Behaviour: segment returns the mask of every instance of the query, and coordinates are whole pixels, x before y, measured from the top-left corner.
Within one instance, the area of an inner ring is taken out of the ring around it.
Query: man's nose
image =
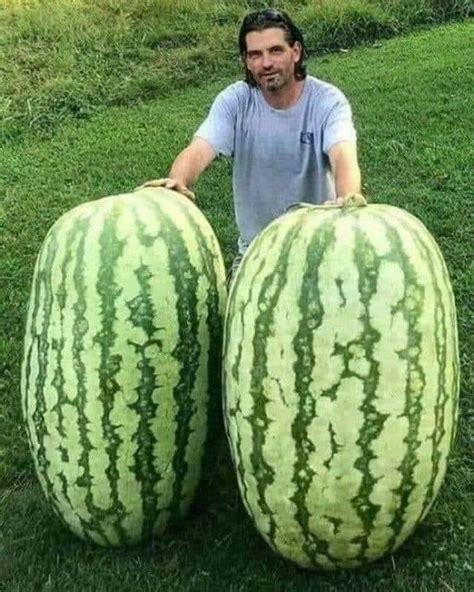
[[[264,69],[270,69],[272,66],[272,62],[270,54],[266,52],[264,52],[262,60],[262,65]]]

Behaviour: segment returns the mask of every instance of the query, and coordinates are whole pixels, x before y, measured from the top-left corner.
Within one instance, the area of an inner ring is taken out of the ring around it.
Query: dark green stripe
[[[154,424],[157,420],[159,405],[153,402],[153,397],[156,390],[162,388],[155,368],[156,364],[152,357],[147,355],[147,347],[152,347],[162,349],[162,339],[158,336],[166,331],[166,327],[156,327],[155,319],[159,313],[156,309],[156,293],[160,280],[159,260],[155,262],[157,266],[151,269],[143,264],[133,271],[141,288],[137,297],[126,303],[130,310],[129,320],[134,326],[139,327],[146,333],[148,340],[143,344],[131,344],[140,358],[138,365],[141,374],[138,388],[139,398],[137,402],[129,407],[136,411],[140,419],[136,437],[136,451],[134,455],[135,463],[132,468],[137,480],[141,485],[142,508],[144,517],[142,536],[145,540],[152,535],[154,526],[160,513],[159,508],[159,496],[156,490],[156,485],[164,477],[156,468],[154,464],[154,449],[159,442]],[[162,232],[155,236],[151,236],[146,232],[146,228],[135,211],[135,220],[139,240],[145,248],[152,248],[156,239],[165,237]],[[156,202],[150,201],[151,207],[156,207]],[[162,217],[161,211],[157,217]]]
[[[382,217],[392,249],[387,259],[396,263],[403,272],[405,280],[404,294],[401,300],[393,309],[392,314],[401,313],[408,327],[408,342],[406,348],[398,352],[399,359],[406,364],[407,381],[405,392],[405,404],[403,416],[407,417],[409,425],[407,435],[404,439],[407,449],[398,470],[402,477],[400,486],[392,492],[399,497],[399,503],[393,514],[390,524],[392,535],[387,544],[386,552],[394,549],[398,537],[405,524],[405,513],[409,505],[411,495],[417,484],[414,478],[415,467],[419,462],[417,451],[421,443],[418,438],[423,406],[423,392],[426,385],[424,370],[421,362],[422,330],[419,326],[419,321],[422,311],[425,294],[425,288],[419,281],[418,270],[413,267],[405,253],[405,246],[402,239],[395,228],[391,227],[386,217]],[[421,384],[421,389],[415,389],[417,383]]]
[[[277,548],[275,541],[277,527],[274,515],[266,500],[266,490],[273,482],[276,469],[267,462],[264,452],[264,448],[269,426],[272,420],[267,415],[266,406],[269,400],[265,395],[263,385],[268,375],[268,355],[267,350],[269,337],[275,324],[274,311],[282,291],[287,283],[288,273],[288,258],[295,239],[300,231],[299,224],[295,224],[286,232],[286,238],[280,249],[280,255],[274,268],[270,269],[259,286],[261,291],[256,295],[252,295],[252,300],[258,302],[258,312],[255,319],[255,326],[252,341],[254,356],[250,369],[250,390],[248,395],[254,404],[252,413],[244,418],[250,425],[252,432],[252,450],[250,457],[252,471],[257,483],[258,505],[262,514],[268,519],[269,525],[266,535],[271,546]],[[269,243],[265,240],[265,249],[269,249]]]
[[[452,338],[453,359],[452,361],[453,381],[449,393],[454,399],[452,405],[452,430],[449,448],[453,446],[454,439],[456,435],[459,400],[459,360],[456,309],[456,305],[448,270],[441,251],[434,238],[430,246],[437,255],[437,259],[439,259],[441,275],[443,282],[443,286],[447,296],[449,295],[449,300],[450,304],[447,311],[445,311],[446,316],[445,321],[445,326],[451,328],[446,334]]]
[[[191,264],[186,240],[177,229],[170,216],[158,202],[150,198],[150,203],[154,205],[161,219],[161,234],[168,248],[170,273],[174,281],[177,299],[176,308],[178,328],[178,343],[171,355],[180,363],[179,380],[172,392],[177,405],[175,443],[175,451],[172,461],[175,476],[172,499],[170,506],[171,521],[182,516],[182,502],[187,500],[188,493],[182,490],[189,468],[185,457],[191,433],[191,422],[196,410],[196,402],[193,397],[193,392],[199,367],[201,347],[199,336],[199,317],[200,311],[197,296],[198,283],[202,270],[197,269]],[[181,205],[182,213],[186,214],[185,206]]]
[[[137,415],[139,419],[137,432],[134,437],[134,464],[131,468],[141,486],[141,493],[143,517],[142,536],[144,540],[148,539],[152,534],[157,515],[158,501],[155,485],[162,477],[154,466],[154,450],[157,440],[153,428],[158,412],[158,406],[153,400],[154,393],[161,388],[156,374],[153,353],[150,357],[147,352],[149,347],[161,349],[163,344],[159,336],[166,328],[158,327],[154,324],[155,310],[153,299],[152,283],[157,281],[147,266],[142,265],[133,271],[139,284],[140,288],[138,295],[126,303],[130,311],[129,322],[135,327],[140,327],[145,333],[148,339],[143,343],[128,342],[139,358],[137,365],[140,375],[136,391],[138,395],[137,401],[129,406]]]
[[[76,482],[78,486],[87,488],[87,506],[93,517],[92,529],[102,534],[101,522],[114,525],[120,544],[127,543],[127,533],[121,523],[128,510],[119,499],[118,484],[120,476],[117,464],[119,453],[119,448],[123,443],[110,417],[115,405],[115,398],[122,396],[121,387],[116,378],[122,366],[122,354],[113,353],[116,339],[115,326],[117,316],[116,301],[121,296],[122,288],[116,281],[115,274],[124,250],[125,242],[118,239],[116,229],[121,207],[117,204],[104,217],[104,224],[99,240],[99,266],[96,290],[100,303],[98,312],[101,319],[100,331],[94,335],[93,341],[100,347],[99,380],[99,399],[103,407],[103,414],[101,419],[104,441],[104,445],[109,463],[105,471],[111,491],[111,505],[105,510],[92,506],[92,498],[90,489],[91,481],[95,476],[90,474],[89,463],[90,446],[87,441],[87,419],[81,412],[80,427],[83,449],[80,464],[84,469],[84,477]],[[83,259],[83,249],[81,244],[75,276],[78,299],[75,322],[80,323],[80,315],[85,311],[87,303],[82,297],[85,289],[83,282],[83,271],[88,262]],[[82,334],[77,328],[75,338],[79,352],[82,347]],[[81,386],[80,397],[86,396],[85,389]],[[82,400],[78,407],[82,409],[84,404]]]
[[[36,456],[36,451],[33,447],[32,432],[30,425],[29,418],[31,414],[30,404],[37,399],[37,389],[33,387],[31,383],[32,361],[38,355],[39,339],[35,331],[36,317],[40,305],[39,301],[41,281],[39,277],[41,273],[40,260],[42,252],[46,247],[46,242],[45,242],[38,256],[29,297],[28,314],[25,335],[23,368],[24,378],[22,397],[23,413],[28,440],[32,454]]]
[[[63,404],[69,400],[64,388],[65,382],[63,368],[64,346],[65,342],[64,329],[67,293],[66,288],[66,270],[68,265],[72,258],[71,249],[68,249],[62,262],[61,267],[61,279],[60,284],[55,288],[56,304],[55,308],[59,313],[59,319],[60,335],[59,339],[53,338],[51,341],[51,350],[55,352],[56,365],[54,369],[54,376],[51,384],[55,388],[58,400],[56,404],[52,407],[52,411],[56,411],[58,418],[57,429],[62,439],[66,437],[64,426]],[[66,244],[70,245],[73,238],[70,231]]]
[[[295,391],[298,395],[298,411],[291,426],[291,430],[296,452],[296,460],[294,464],[292,481],[296,487],[294,495],[290,498],[296,507],[295,518],[299,525],[304,538],[303,550],[315,568],[319,562],[317,555],[323,555],[330,563],[335,561],[329,550],[329,543],[312,532],[310,524],[311,514],[308,509],[308,498],[312,482],[317,475],[310,462],[311,455],[319,453],[318,444],[311,439],[308,433],[309,427],[317,415],[317,401],[314,396],[314,391],[312,375],[315,367],[319,364],[314,355],[314,333],[322,324],[325,312],[320,296],[319,274],[327,249],[335,243],[334,227],[329,221],[326,225],[316,228],[305,253],[301,253],[301,268],[303,272],[301,284],[301,294],[298,300],[297,310],[301,317],[297,332],[292,342],[296,358],[293,368],[295,380]],[[323,368],[318,369],[323,372]]]
[[[211,249],[210,241],[205,235],[188,208],[183,207],[182,211],[189,225],[193,230],[203,268],[201,274],[205,275],[209,283],[206,296],[205,305],[202,310],[206,312],[206,322],[209,338],[209,345],[207,369],[209,405],[208,412],[209,426],[213,426],[216,416],[221,417],[221,386],[223,335],[223,316],[226,294],[222,257],[217,239],[215,239],[215,249]],[[218,278],[217,271],[222,265],[222,275]],[[223,297],[224,301],[220,302]]]
[[[193,228],[202,264],[201,274],[205,275],[208,281],[208,286],[205,300],[202,304],[202,314],[206,314],[206,323],[209,345],[207,363],[207,382],[208,396],[206,426],[207,426],[200,469],[211,466],[214,475],[215,457],[216,451],[214,445],[222,437],[222,394],[221,387],[223,360],[223,328],[226,297],[225,275],[222,256],[217,238],[214,239],[214,247],[198,225],[190,209],[185,208],[183,212],[191,228]]]
[[[235,318],[240,317],[240,326],[244,325],[245,312],[253,298],[252,288],[255,278],[259,276],[266,263],[265,258],[261,257],[259,262],[256,268],[254,268],[255,263],[258,259],[259,250],[257,246],[251,250],[256,252],[256,257],[251,251],[246,260],[241,263],[239,271],[243,268],[255,269],[253,276],[250,281],[246,280],[247,291],[245,293],[245,297],[238,300],[235,294],[239,294],[242,289],[240,286],[245,273],[236,273],[233,279],[233,297],[231,300],[228,315],[227,314],[229,328],[231,323],[233,323]],[[236,357],[231,369],[231,375],[237,384],[239,381],[239,374],[243,350],[243,344],[239,343]],[[272,249],[277,239],[277,233],[275,227],[266,231],[266,236],[270,243],[269,249]],[[238,302],[238,313],[236,311]]]
[[[442,257],[429,235],[423,236],[423,232],[415,234],[412,228],[400,222],[406,229],[412,233],[413,239],[429,270],[434,288],[433,292],[435,297],[435,312],[433,330],[433,339],[436,349],[435,353],[438,365],[438,388],[437,399],[434,407],[435,419],[433,431],[430,437],[433,443],[431,462],[432,469],[430,481],[427,485],[424,502],[418,518],[416,524],[420,521],[434,498],[434,485],[440,469],[441,452],[440,445],[445,435],[445,419],[446,407],[450,400],[452,395],[445,387],[445,377],[447,361],[447,346],[446,342],[450,333],[447,325],[451,310],[445,310],[443,303],[443,296],[441,288],[441,280],[445,291],[450,285],[443,265],[439,265]],[[443,344],[436,338],[440,325],[445,339]]]
[[[370,501],[370,496],[378,480],[370,473],[370,464],[376,457],[371,445],[380,435],[388,415],[378,412],[376,405],[380,374],[380,363],[374,359],[374,348],[381,338],[380,332],[372,326],[370,308],[372,300],[381,287],[378,285],[381,261],[375,250],[366,236],[364,221],[365,210],[357,217],[353,263],[359,274],[358,291],[363,310],[360,320],[363,326],[361,337],[340,348],[343,356],[345,368],[342,374],[343,378],[356,377],[363,382],[364,400],[359,408],[363,418],[363,424],[356,442],[362,452],[353,465],[359,470],[362,476],[361,484],[356,495],[351,501],[362,523],[362,532],[350,542],[359,544],[359,550],[356,559],[363,562],[369,546],[368,540],[372,532],[380,506]],[[348,368],[353,356],[353,348],[363,348],[364,358],[369,364],[367,376],[362,377]]]
[[[82,346],[77,344],[78,332],[87,332],[87,322],[84,317],[84,311],[79,311],[77,302],[72,307],[74,316],[73,329],[73,343],[71,353],[76,378],[77,390],[68,393],[64,390],[65,382],[63,372],[63,367],[65,336],[65,316],[70,315],[72,311],[67,308],[67,283],[71,270],[71,263],[75,265],[73,273],[73,277],[77,274],[78,258],[83,260],[84,236],[87,230],[84,223],[76,221],[72,225],[64,241],[66,251],[61,266],[61,280],[59,286],[51,286],[57,297],[56,307],[59,313],[61,332],[57,361],[55,376],[55,385],[59,403],[53,408],[58,414],[58,431],[63,441],[59,447],[63,466],[70,462],[68,451],[68,436],[64,424],[64,406],[69,404],[74,406],[77,410],[79,418],[79,429],[82,449],[88,445],[87,436],[81,428],[86,422],[83,408],[86,395],[84,385],[84,368],[80,358]],[[69,503],[72,514],[77,512],[71,503],[68,489],[77,487],[75,483],[70,483],[62,469],[58,474],[64,499]],[[79,298],[83,297],[83,282],[79,288],[75,280],[75,293]],[[80,517],[80,520],[84,535],[88,538],[87,529],[90,525]],[[74,240],[79,236],[79,247]]]
[[[311,529],[310,523],[311,515],[308,509],[308,497],[313,479],[318,475],[311,467],[310,459],[311,455],[318,452],[317,444],[309,436],[308,431],[311,424],[317,415],[317,401],[314,396],[313,380],[312,375],[315,367],[318,363],[314,355],[314,333],[322,324],[324,317],[324,308],[320,298],[319,271],[328,249],[335,241],[333,218],[330,218],[326,223],[316,228],[301,262],[304,272],[301,284],[301,293],[297,308],[301,317],[293,343],[296,359],[293,369],[295,380],[295,390],[298,395],[298,411],[291,427],[292,434],[296,449],[296,459],[293,469],[292,481],[296,487],[294,495],[290,498],[296,507],[295,518],[299,525],[304,538],[303,550],[315,568],[319,563],[318,555],[325,557],[329,563],[337,560],[330,554],[328,541],[318,537]]]
[[[37,353],[32,353],[31,357],[37,355],[38,371],[34,387],[28,384],[28,399],[35,398],[36,408],[32,415],[36,437],[38,441],[38,447],[35,451],[31,440],[32,451],[38,463],[38,469],[45,482],[46,488],[46,495],[50,500],[55,500],[54,486],[49,473],[49,462],[46,457],[45,438],[49,433],[45,420],[45,415],[47,407],[47,374],[50,346],[48,336],[48,332],[50,325],[50,319],[54,306],[51,282],[51,275],[58,249],[56,235],[58,226],[54,226],[50,231],[42,247],[39,257],[42,258],[46,251],[45,261],[38,268],[34,283],[34,298],[32,324],[36,324],[37,316],[43,312],[43,320],[41,328],[35,327],[32,338],[31,348],[37,348]]]
[[[426,490],[424,502],[417,523],[421,518],[433,499],[434,495],[434,484],[439,472],[441,456],[440,444],[445,434],[445,409],[450,397],[445,387],[445,377],[447,351],[446,342],[448,335],[448,330],[446,322],[447,313],[444,309],[442,295],[439,284],[439,275],[437,276],[433,260],[433,251],[425,246],[427,245],[417,236],[415,240],[419,251],[423,254],[431,275],[434,287],[435,304],[434,335],[433,334],[436,349],[435,353],[438,365],[438,391],[436,403],[434,408],[435,418],[433,431],[430,437],[432,441],[432,449],[431,464],[432,466],[431,477]],[[439,326],[441,326],[444,337],[444,343],[438,342],[437,335]]]
[[[460,366],[457,327],[457,323],[455,302],[453,297],[451,309],[450,322],[451,326],[454,327],[452,336],[453,340],[452,346],[453,348],[453,380],[451,390],[455,399],[452,407],[452,431],[450,444],[450,448],[452,451],[457,433],[460,398],[459,396],[460,384]]]
[[[338,444],[338,443],[335,437],[335,432],[332,423],[329,423],[328,429],[329,429],[331,452],[330,457],[323,463],[329,471],[334,458],[342,448],[342,445]]]
[[[250,514],[250,510],[246,497],[245,485],[242,480],[242,476],[243,472],[241,460],[240,446],[241,438],[239,430],[236,430],[235,439],[231,432],[231,425],[235,426],[236,420],[236,415],[241,413],[240,406],[240,399],[236,397],[237,403],[235,407],[231,406],[228,388],[228,383],[230,379],[228,367],[231,365],[229,350],[232,342],[230,337],[232,333],[232,325],[237,318],[237,312],[238,293],[234,289],[233,293],[229,293],[229,298],[227,302],[226,313],[224,324],[224,329],[222,379],[222,403],[224,424],[231,455],[233,465],[239,479],[239,485],[241,489],[243,501],[246,508]],[[239,344],[241,349],[243,344]]]
[[[239,271],[233,280],[234,284],[230,296],[226,319],[226,338],[224,354],[226,374],[229,370],[235,384],[232,397],[235,401],[234,406],[229,406],[228,396],[224,391],[224,414],[227,425],[231,422],[237,423],[239,416],[243,413],[240,406],[241,394],[238,390],[240,379],[241,360],[244,344],[239,342],[237,354],[233,362],[229,358],[229,349],[233,349],[232,338],[232,325],[239,323],[243,327],[245,323],[245,309],[254,299],[253,288],[259,284],[257,279],[265,266],[265,257],[260,257],[260,245],[263,239],[259,236],[241,265]],[[229,425],[226,430],[231,444],[231,450],[234,466],[238,475],[242,499],[245,506],[250,516],[255,517],[249,501],[242,451],[242,437],[241,430],[237,427],[235,431],[235,438],[230,437]],[[276,226],[272,225],[266,229],[265,234],[265,248],[273,249],[278,237],[278,232]],[[242,278],[249,274],[248,269],[253,270],[253,276],[243,281]],[[244,291],[240,286],[242,282],[247,287]],[[245,373],[249,369],[243,369]],[[247,392],[242,395],[248,396]]]

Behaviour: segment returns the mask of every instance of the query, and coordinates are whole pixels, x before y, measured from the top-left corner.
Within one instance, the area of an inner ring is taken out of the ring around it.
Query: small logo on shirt
[[[314,136],[313,132],[301,132],[300,135],[300,143],[304,144],[313,145],[314,143]]]

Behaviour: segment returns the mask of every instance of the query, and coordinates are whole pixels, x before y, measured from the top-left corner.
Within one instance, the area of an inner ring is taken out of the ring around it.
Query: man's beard
[[[287,82],[280,72],[276,72],[272,77],[260,77],[260,83],[259,85],[262,89],[270,91],[275,91],[279,90],[284,87]]]

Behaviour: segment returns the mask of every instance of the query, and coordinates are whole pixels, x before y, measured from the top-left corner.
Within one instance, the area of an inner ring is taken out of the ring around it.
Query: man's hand
[[[366,200],[362,194],[358,193],[349,193],[341,197],[337,197],[333,199],[326,200],[323,205],[338,205],[342,206],[346,203],[352,205],[366,205]]]
[[[180,193],[195,202],[196,198],[194,193],[190,190],[183,184],[177,180],[172,178],[161,178],[154,180],[148,181],[135,189],[135,191],[145,188],[150,187],[162,187],[173,190]]]
[[[329,199],[323,202],[324,205],[342,205],[349,196],[345,197],[336,197],[332,199]]]
[[[358,200],[360,201],[359,197],[360,198],[364,199],[362,195],[359,193],[349,193],[343,196],[336,197],[333,199],[329,199],[324,202],[324,205],[331,205],[329,204],[338,205],[342,205],[350,201],[354,201],[354,199]]]
[[[203,170],[209,166],[216,156],[214,149],[204,140],[196,136],[191,143],[177,156],[170,170],[168,178],[162,178],[146,182],[136,189],[151,187],[164,187],[178,192],[182,194],[193,201],[196,200],[195,194],[188,188],[188,185],[193,186],[196,181]]]

